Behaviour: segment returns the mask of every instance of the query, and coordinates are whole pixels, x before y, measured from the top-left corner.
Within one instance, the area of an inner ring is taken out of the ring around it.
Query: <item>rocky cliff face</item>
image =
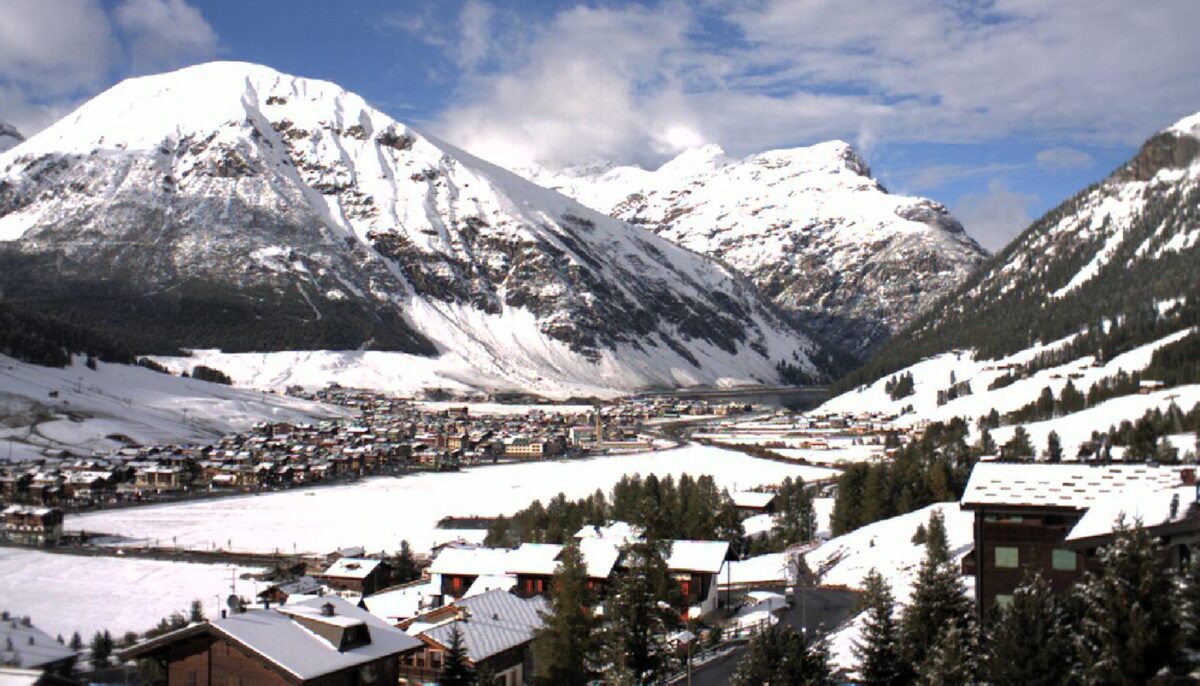
[[[0,157],[0,283],[7,298],[26,307],[50,309],[139,343],[145,352],[192,346],[239,351],[370,348],[457,360],[464,378],[485,367],[494,384],[535,391],[540,384],[615,390],[700,383],[777,382],[782,362],[815,379],[823,373],[811,359],[819,349],[728,270],[635,227],[602,215],[397,123],[334,84],[293,77],[254,64],[216,63],[121,83],[55,125]]]
[[[739,160],[728,158],[717,145],[685,152],[654,172],[634,167],[601,166],[556,172],[524,170],[529,178],[576,198],[592,208],[646,228],[671,241],[712,258],[749,277],[766,297],[794,316],[833,347],[860,359],[965,279],[986,255],[942,205],[926,199],[891,195],[871,177],[869,167],[849,144],[836,141],[805,148],[770,151]]]

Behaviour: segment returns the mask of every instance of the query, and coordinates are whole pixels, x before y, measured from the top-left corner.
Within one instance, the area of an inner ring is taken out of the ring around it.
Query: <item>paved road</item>
[[[804,588],[802,595],[798,592],[793,599],[794,605],[781,619],[784,623],[798,629],[806,625],[810,632],[832,629],[849,617],[855,606],[857,595],[849,591],[815,588]],[[696,686],[723,686],[729,683],[743,652],[744,648],[717,662],[711,663],[694,672],[692,683]]]

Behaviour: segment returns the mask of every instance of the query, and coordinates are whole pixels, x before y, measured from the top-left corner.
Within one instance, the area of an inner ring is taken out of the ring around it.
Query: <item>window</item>
[[[996,606],[1003,609],[1009,607],[1013,601],[1013,596],[1009,594],[999,594],[995,596],[995,602]]]
[[[1007,547],[997,546],[994,550],[995,567],[1000,568],[1017,568],[1019,565],[1019,550],[1015,547]]]
[[[1077,555],[1074,551],[1062,549],[1054,549],[1052,552],[1052,569],[1060,571],[1075,571],[1077,568]]]
[[[442,652],[437,650],[431,650],[429,654],[430,658],[430,664],[432,668],[441,668],[442,664]]]

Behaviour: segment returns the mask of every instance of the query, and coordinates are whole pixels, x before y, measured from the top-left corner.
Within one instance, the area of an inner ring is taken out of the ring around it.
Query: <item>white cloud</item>
[[[185,62],[210,56],[218,48],[215,34],[199,12],[182,0],[126,0],[108,13],[100,0],[7,0],[0,11],[0,120],[13,124],[28,137],[40,130],[122,75],[176,66]]]
[[[218,51],[217,35],[198,10],[182,0],[124,0],[114,11],[115,21],[127,39],[130,62],[134,73],[145,73],[173,67],[192,60],[208,58]]]
[[[1083,169],[1090,168],[1094,163],[1092,156],[1085,152],[1068,147],[1055,147],[1040,151],[1036,156],[1036,161],[1039,166],[1049,169]]]
[[[452,106],[430,125],[436,132],[476,153],[510,165],[532,160],[554,163],[609,158],[622,162],[657,162],[674,151],[680,138],[666,133],[685,129],[736,154],[836,137],[869,145],[899,142],[976,142],[1018,135],[1084,143],[1135,142],[1200,103],[1200,80],[1193,78],[1200,47],[1193,34],[1200,21],[1200,3],[1188,0],[1130,3],[1125,0],[1098,0],[1086,3],[1046,3],[1039,0],[1000,0],[980,5],[923,0],[847,4],[836,0],[772,0],[578,6],[559,11],[543,22],[517,28],[497,26],[489,6],[475,0],[463,8],[493,20],[481,33],[470,33],[462,20],[455,40],[438,41],[453,61],[467,66]]]
[[[987,192],[963,194],[952,209],[970,235],[989,251],[998,252],[1032,222],[1031,208],[1038,200],[1037,195],[1010,190],[1002,180],[994,179],[989,182]]]

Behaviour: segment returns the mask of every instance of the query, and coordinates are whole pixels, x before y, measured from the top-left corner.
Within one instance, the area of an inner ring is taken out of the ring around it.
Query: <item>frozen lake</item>
[[[561,491],[571,498],[583,497],[599,488],[606,491],[625,474],[712,475],[719,484],[734,490],[778,482],[788,476],[815,479],[837,473],[830,469],[769,461],[718,448],[691,445],[672,450],[583,460],[539,462],[475,468],[453,473],[426,473],[396,478],[373,478],[356,484],[181,504],[123,509],[68,517],[64,527],[122,535],[150,544],[260,552],[328,552],[341,547],[360,545],[371,551],[395,551],[405,538],[420,552],[429,549],[437,540],[436,522],[447,516],[491,516],[513,513],[539,498],[544,503]]]
[[[0,608],[18,616],[30,616],[36,626],[52,636],[60,634],[68,641],[73,631],[79,631],[86,645],[95,631],[108,628],[117,640],[127,631],[142,632],[153,627],[162,618],[178,611],[187,612],[193,600],[200,600],[208,616],[215,616],[229,594],[232,569],[237,592],[244,597],[253,597],[256,591],[254,582],[237,578],[242,573],[254,570],[229,566],[108,557],[89,557],[4,548],[0,549]]]

